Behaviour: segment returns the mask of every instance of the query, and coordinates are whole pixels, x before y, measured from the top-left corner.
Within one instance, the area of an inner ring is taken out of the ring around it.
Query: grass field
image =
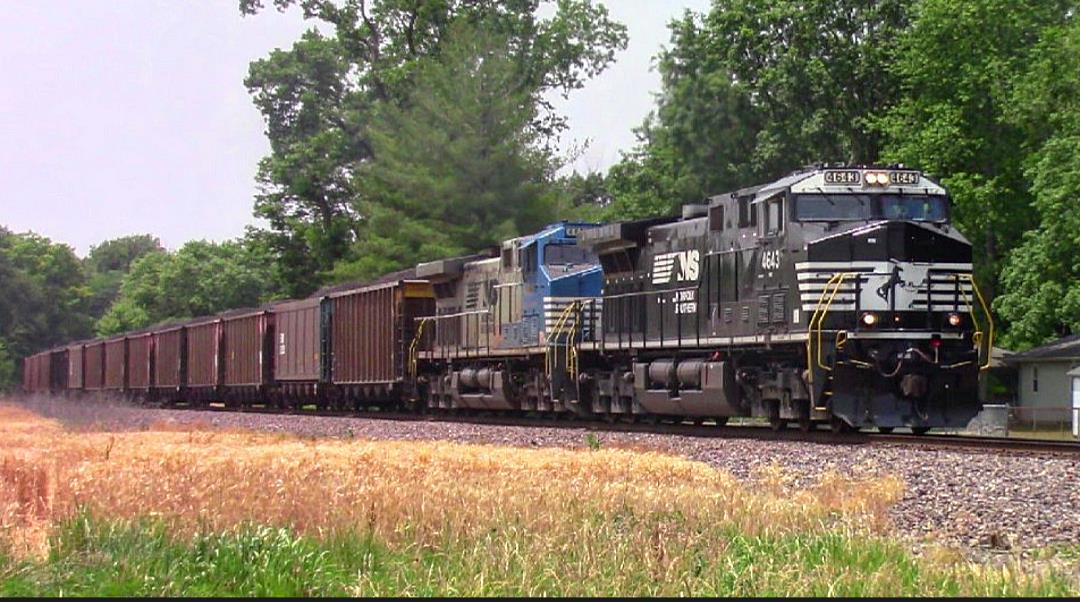
[[[1036,564],[978,565],[942,548],[917,557],[889,532],[888,510],[903,493],[903,483],[889,478],[844,479],[832,474],[810,489],[792,489],[789,476],[772,469],[750,486],[700,463],[654,453],[614,449],[526,449],[442,443],[315,440],[282,435],[162,428],[139,432],[73,432],[18,408],[0,406],[0,595],[1038,595],[1073,595],[1080,592],[1074,569],[1078,550],[1066,550]]]

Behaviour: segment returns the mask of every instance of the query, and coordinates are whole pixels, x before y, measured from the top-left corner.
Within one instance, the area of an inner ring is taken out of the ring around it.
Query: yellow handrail
[[[818,300],[815,310],[808,325],[807,350],[807,357],[808,365],[816,360],[817,365],[827,371],[831,371],[831,367],[826,366],[822,359],[822,337],[824,321],[830,309],[846,278],[858,275],[852,272],[841,272],[833,275],[826,284]],[[814,349],[815,329],[817,329],[816,340],[818,348],[815,356]],[[813,381],[813,370],[809,370],[811,385]]]
[[[585,319],[585,303],[581,302],[574,302],[579,306],[577,308],[579,315],[572,325],[566,341],[567,359],[567,370],[571,377],[576,380],[578,375],[579,365],[578,351],[574,342],[578,331]],[[592,299],[586,303],[594,303]]]
[[[819,298],[813,314],[808,323],[807,341],[806,345],[807,349],[808,384],[812,384],[813,380],[813,372],[811,364],[814,356],[813,351],[813,331],[823,305],[825,296],[829,288],[840,274],[833,274],[827,282]]]
[[[551,354],[551,346],[553,341],[558,345],[557,336],[561,334],[566,323],[578,303],[577,301],[572,301],[563,311],[553,327],[551,332],[549,332],[546,341],[547,347],[545,350],[545,368],[546,374],[551,375],[553,370]]]
[[[991,312],[972,274],[954,274],[954,278],[960,281],[965,279],[971,283],[973,290],[988,321],[988,335],[987,340],[986,363],[979,366],[980,371],[989,369],[992,362],[993,343],[995,326]],[[968,305],[973,324],[979,330],[972,336],[977,352],[981,346],[982,338],[981,326],[976,317],[974,304],[961,285],[959,289]]]
[[[418,361],[419,343],[422,337],[426,323],[434,318],[426,317],[421,319],[415,335],[410,345],[409,352],[409,370],[412,377],[416,378],[418,367]]]

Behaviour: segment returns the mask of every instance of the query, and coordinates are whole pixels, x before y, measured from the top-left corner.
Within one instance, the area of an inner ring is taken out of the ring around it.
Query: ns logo
[[[676,281],[682,282],[687,281],[696,281],[699,276],[700,254],[699,250],[688,250],[655,255],[652,273],[652,281],[654,285],[671,283],[674,276]]]

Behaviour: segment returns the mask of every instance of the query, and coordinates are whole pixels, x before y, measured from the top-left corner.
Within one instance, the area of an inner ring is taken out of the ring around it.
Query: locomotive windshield
[[[879,194],[804,194],[796,196],[795,209],[795,219],[801,221],[855,221],[873,219],[893,219],[919,221],[940,222],[947,221],[947,202],[944,196]]]
[[[567,245],[549,244],[545,247],[544,258],[544,263],[549,266],[558,265],[568,265],[585,264],[592,265],[598,263],[597,255],[583,247],[575,245]]]

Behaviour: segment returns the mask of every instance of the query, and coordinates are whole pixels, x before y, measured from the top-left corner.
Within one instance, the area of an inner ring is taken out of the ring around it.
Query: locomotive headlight
[[[888,184],[889,180],[888,174],[880,172],[868,172],[865,176],[865,180],[867,184],[877,186],[884,186]]]
[[[872,327],[878,324],[879,320],[878,315],[872,312],[867,312],[862,315],[861,319],[864,325],[868,327]]]
[[[956,313],[950,313],[947,319],[950,326],[954,327],[958,327],[962,324],[963,320],[961,315]]]

